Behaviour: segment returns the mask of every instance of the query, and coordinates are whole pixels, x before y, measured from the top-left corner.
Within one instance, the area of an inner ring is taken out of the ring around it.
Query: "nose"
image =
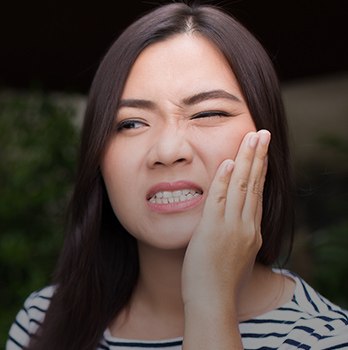
[[[189,140],[189,136],[187,131],[175,124],[171,124],[162,127],[154,137],[153,142],[148,155],[148,166],[151,168],[162,166],[171,166],[179,164],[187,164],[191,162],[193,157],[193,150]]]

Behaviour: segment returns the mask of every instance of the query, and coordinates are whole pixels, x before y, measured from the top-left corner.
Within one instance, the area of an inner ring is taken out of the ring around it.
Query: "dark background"
[[[121,30],[140,14],[165,1],[140,0],[136,1],[100,1],[94,2],[45,0],[47,1],[7,1],[2,3],[0,26],[1,57],[0,87],[25,89],[33,87],[39,87],[45,90],[60,90],[86,93],[88,89],[101,57]],[[214,1],[226,8],[244,23],[260,40],[272,57],[282,81],[334,73],[348,70],[348,55],[347,24],[348,2],[344,0],[290,1],[271,0],[267,1],[248,0],[232,1]]]

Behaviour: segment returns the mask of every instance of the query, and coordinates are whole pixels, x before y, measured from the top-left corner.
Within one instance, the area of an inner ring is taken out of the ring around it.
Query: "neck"
[[[293,295],[295,287],[295,283],[293,280],[272,271],[271,267],[266,266],[256,263],[253,269],[252,274],[241,296],[238,313],[238,318],[241,322],[261,315],[274,309],[290,301]]]
[[[184,310],[181,292],[181,273],[185,250],[162,250],[139,243],[139,254],[140,270],[139,279],[129,304],[113,322],[110,326],[112,334],[121,338],[138,339],[167,339],[182,335],[184,327]],[[278,274],[273,273],[271,269],[256,263],[249,279],[243,289],[238,307],[238,317],[239,321],[247,320],[271,310],[290,300],[294,289],[294,282],[290,281]]]
[[[140,274],[138,283],[134,295],[134,299],[140,301],[145,305],[149,306],[151,310],[159,315],[175,315],[178,317],[183,316],[183,305],[181,293],[181,273],[185,250],[163,250],[139,244]],[[246,283],[240,296],[238,318],[242,320],[257,316],[278,306],[292,298],[293,288],[289,288],[289,280],[277,274],[273,273],[271,268],[260,264],[256,263],[250,277]]]
[[[166,314],[177,314],[183,312],[183,306],[181,294],[181,273],[185,250],[163,250],[159,249],[139,243],[139,259],[140,271],[138,283],[135,292],[134,297],[138,298],[151,307],[156,312]]]

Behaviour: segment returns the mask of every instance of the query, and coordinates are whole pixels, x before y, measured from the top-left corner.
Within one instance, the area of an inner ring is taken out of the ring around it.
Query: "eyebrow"
[[[224,90],[213,90],[209,91],[201,92],[189,97],[182,99],[182,103],[189,106],[194,105],[207,100],[214,99],[227,99],[231,100],[235,102],[242,102],[238,97]],[[141,99],[122,99],[119,104],[119,108],[125,107],[136,108],[147,109],[152,110],[150,109],[155,109],[156,105],[153,101]]]
[[[149,100],[139,99],[122,99],[119,104],[119,108],[126,107],[136,108],[147,109],[154,109],[155,107],[155,103]]]
[[[215,99],[229,99],[235,102],[241,102],[241,100],[236,96],[224,90],[210,90],[212,91],[201,92],[190,97],[186,98],[183,100],[184,104],[189,105],[193,105],[202,102],[206,100]]]

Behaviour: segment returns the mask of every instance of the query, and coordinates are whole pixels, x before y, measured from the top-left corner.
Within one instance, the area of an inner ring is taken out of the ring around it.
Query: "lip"
[[[184,211],[193,208],[197,206],[202,202],[203,198],[203,189],[198,185],[193,182],[184,180],[172,182],[162,182],[155,185],[151,187],[147,193],[146,198],[148,206],[152,211],[163,213],[167,213]],[[156,193],[162,191],[171,191],[183,190],[187,189],[192,189],[202,194],[182,202],[166,203],[162,203],[160,204],[156,203],[152,203],[148,200]]]

